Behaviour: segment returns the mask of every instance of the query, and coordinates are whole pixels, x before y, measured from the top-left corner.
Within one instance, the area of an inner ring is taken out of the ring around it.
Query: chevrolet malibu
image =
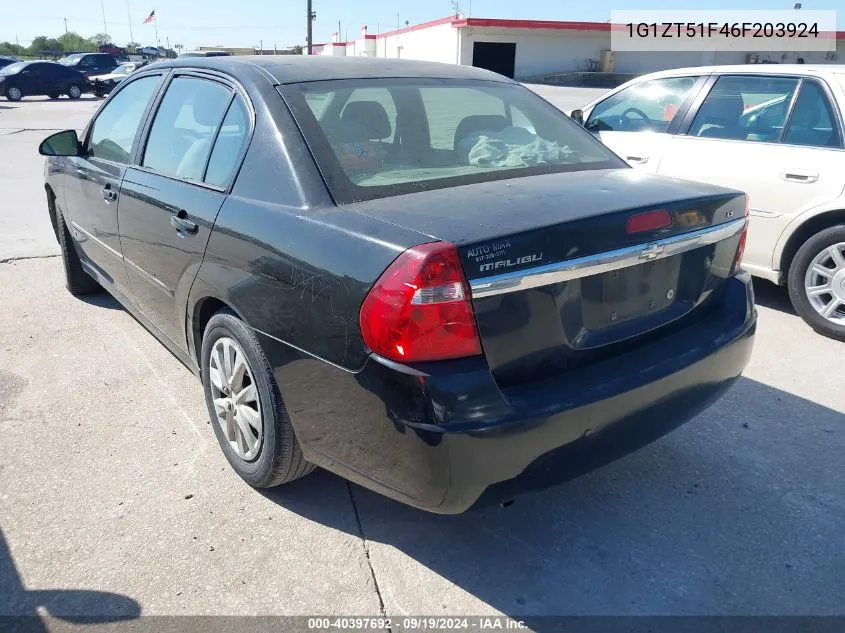
[[[154,64],[130,75],[104,102],[80,138],[73,130],[54,134],[43,142],[48,210],[61,249],[68,290],[78,296],[105,288],[201,379],[214,432],[231,467],[250,485],[261,488],[291,482],[319,466],[403,502],[437,513],[455,513],[565,481],[642,446],[689,419],[718,398],[741,373],[751,352],[756,321],[749,275],[739,269],[747,221],[746,196],[736,191],[638,173],[573,121],[527,89],[499,75],[468,67],[379,59],[221,57],[182,59]]]

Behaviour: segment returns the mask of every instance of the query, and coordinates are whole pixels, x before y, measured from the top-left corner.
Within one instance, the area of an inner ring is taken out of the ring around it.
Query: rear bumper
[[[499,390],[482,357],[409,368],[373,356],[359,373],[349,373],[260,334],[271,363],[306,458],[355,482],[413,506],[439,513],[459,513],[473,506],[505,500],[526,491],[546,488],[584,473],[643,446],[690,419],[718,398],[743,371],[752,350],[756,321],[750,277],[746,273],[729,280],[719,307],[698,323],[623,356],[520,389]]]

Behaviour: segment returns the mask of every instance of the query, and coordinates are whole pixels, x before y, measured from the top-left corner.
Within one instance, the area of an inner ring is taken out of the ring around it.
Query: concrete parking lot
[[[53,130],[83,126],[99,102],[88,97],[78,102],[27,99],[17,104],[0,101],[0,445],[0,616],[40,612],[84,616],[172,614],[504,614],[845,615],[845,430],[844,345],[815,335],[793,314],[784,291],[759,282],[759,328],[755,351],[745,375],[719,403],[671,435],[603,469],[553,490],[518,500],[514,505],[445,518],[413,510],[320,471],[291,485],[263,493],[250,489],[230,470],[214,438],[198,381],[107,294],[79,301],[66,292],[44,201],[38,142]],[[601,91],[541,87],[542,94],[564,108],[580,106]]]

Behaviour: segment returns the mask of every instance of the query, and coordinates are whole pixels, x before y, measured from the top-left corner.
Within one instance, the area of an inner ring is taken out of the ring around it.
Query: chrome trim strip
[[[169,296],[175,296],[175,291],[170,289],[169,287],[160,280],[129,259],[124,257],[124,262],[130,265],[146,279],[153,283],[166,292]]]
[[[773,218],[779,217],[781,215],[780,213],[766,210],[749,208],[749,215],[753,216]]]
[[[71,220],[71,226],[76,230],[84,234],[88,238],[92,240],[111,254],[121,260],[123,260],[122,254],[118,252],[96,237],[81,227],[75,222]]]
[[[733,221],[648,243],[523,270],[516,271],[483,278],[469,280],[473,299],[528,289],[608,272],[646,262],[673,256],[732,237],[741,231],[746,222],[745,217]]]

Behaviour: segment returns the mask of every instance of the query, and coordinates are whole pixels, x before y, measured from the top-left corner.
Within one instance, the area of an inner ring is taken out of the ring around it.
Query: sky
[[[145,45],[155,44],[156,34],[154,24],[143,24],[144,19],[155,9],[160,44],[173,46],[178,43],[190,50],[199,46],[245,46],[284,47],[305,43],[306,0],[120,0],[0,0],[0,40],[26,44],[37,35],[58,36],[67,28],[87,37],[106,30],[115,42],[122,45],[130,41],[130,32],[135,41]],[[634,2],[619,0],[460,0],[460,12],[473,17],[590,21],[608,21],[611,9],[792,9],[793,0],[744,0],[740,5],[734,0],[638,0]],[[415,24],[455,13],[451,0],[356,0],[312,0],[317,17],[314,26],[314,43],[329,41],[341,22],[341,39],[357,37],[363,24],[371,34],[396,28],[397,22]],[[837,16],[838,29],[845,30],[845,6],[841,0],[802,0],[803,9],[843,9]]]

